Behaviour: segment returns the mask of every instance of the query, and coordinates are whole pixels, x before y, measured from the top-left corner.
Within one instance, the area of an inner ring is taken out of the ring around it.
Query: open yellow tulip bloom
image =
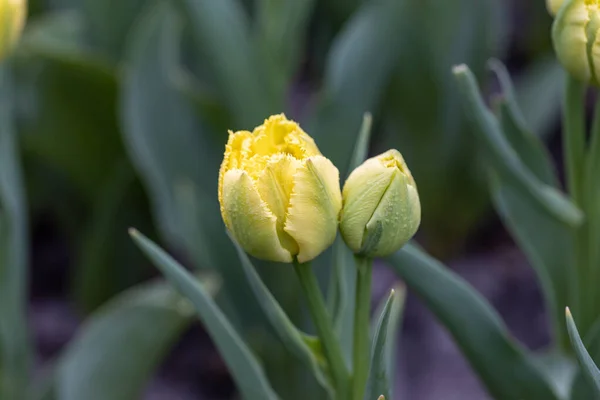
[[[316,257],[334,242],[337,231],[339,213],[342,205],[338,170],[328,159],[322,156],[312,138],[301,129],[299,125],[280,114],[271,117],[252,132],[246,131],[230,132],[219,176],[219,200],[223,219],[228,230],[245,251],[255,257],[270,261],[291,262],[296,256],[299,262],[306,262]]]
[[[26,12],[26,0],[0,0],[0,61],[7,54],[19,37],[22,31],[24,25]]]
[[[343,191],[343,208],[341,213],[340,230],[346,244],[357,254],[369,257],[381,257],[389,255],[401,248],[416,232],[420,224],[421,214],[421,207],[415,182],[401,154],[396,150],[390,150],[380,155],[367,160],[352,172],[345,183]]]
[[[560,62],[571,75],[583,81],[598,84],[600,75],[600,0],[564,0],[554,21],[552,34],[555,51]]]

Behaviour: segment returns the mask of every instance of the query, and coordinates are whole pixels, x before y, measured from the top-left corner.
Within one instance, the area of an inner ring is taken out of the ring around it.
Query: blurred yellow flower
[[[546,0],[546,4],[548,10],[552,16],[556,16],[561,6],[564,2],[564,0]]]
[[[20,36],[24,25],[26,13],[26,0],[0,0],[0,60],[4,58],[11,49]]]
[[[421,208],[416,184],[401,154],[396,150],[390,150],[380,155],[367,160],[360,166],[354,170],[348,178],[343,189],[343,207],[340,218],[340,230],[346,244],[356,253],[367,257],[386,256],[400,249],[416,232],[420,224],[421,216]]]
[[[297,256],[298,262],[306,262],[316,257],[334,242],[337,231],[339,214],[341,207],[341,197],[338,169],[322,155],[311,137],[303,131],[299,125],[282,115],[273,115],[252,132],[246,131],[230,132],[223,161],[220,168],[218,193],[222,217],[228,230],[238,243],[251,255],[264,260],[290,262]]]
[[[566,70],[575,77],[583,81],[598,84],[598,78],[600,74],[600,33],[600,0],[565,0],[554,21],[552,33],[553,43],[558,59]]]

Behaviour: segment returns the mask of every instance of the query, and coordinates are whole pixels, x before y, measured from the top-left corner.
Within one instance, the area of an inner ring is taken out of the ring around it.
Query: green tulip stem
[[[586,85],[568,74],[567,78],[563,108],[563,142],[567,187],[574,203],[585,211],[584,206],[585,201],[583,180],[584,176],[586,131],[585,122],[585,101]],[[591,316],[588,311],[589,307],[589,294],[587,288],[589,284],[589,276],[586,247],[586,229],[581,225],[574,234],[574,254],[573,265],[577,266],[572,273],[570,293],[572,294],[569,300],[572,307],[580,318],[578,322],[584,331],[591,325]]]
[[[588,153],[586,159],[586,167],[584,175],[584,185],[586,189],[585,203],[585,207],[588,237],[588,251],[589,263],[591,270],[589,283],[593,298],[591,302],[593,306],[592,314],[595,316],[600,315],[600,291],[596,290],[597,283],[600,279],[600,248],[596,244],[600,243],[600,207],[596,206],[600,203],[600,182],[598,178],[598,171],[600,171],[600,98],[597,98],[595,107],[593,123],[591,129],[591,135]]]
[[[347,392],[349,388],[350,377],[344,359],[341,347],[339,342],[335,335],[331,319],[328,313],[326,305],[323,296],[316,278],[312,270],[310,263],[300,263],[294,260],[294,267],[307,300],[311,316],[324,350],[325,357],[327,358],[333,379],[336,391],[336,399],[341,400],[348,400]]]
[[[360,256],[355,256],[355,261],[357,273],[356,286],[355,314],[354,323],[353,361],[352,400],[362,400],[364,396],[369,372],[370,358],[370,336],[369,332],[370,322],[371,287],[372,277],[372,269],[373,259]]]
[[[585,98],[586,86],[571,76],[567,76],[564,105],[563,147],[567,173],[567,186],[570,194],[577,205],[580,205],[581,195],[582,174],[585,149]]]

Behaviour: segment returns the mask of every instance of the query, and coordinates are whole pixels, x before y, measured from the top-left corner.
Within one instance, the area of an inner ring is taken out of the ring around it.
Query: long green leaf
[[[321,386],[326,389],[333,399],[333,390],[328,377],[324,374],[323,363],[323,355],[320,353],[320,360],[311,347],[309,347],[304,339],[306,335],[299,331],[278,303],[260,277],[252,263],[244,251],[235,243],[240,260],[246,276],[263,311],[276,332],[279,338],[290,352],[311,371]]]
[[[502,134],[500,126],[498,122],[487,108],[480,96],[475,78],[467,66],[463,65],[454,68],[454,73],[464,97],[467,112],[478,128],[477,130],[487,153],[490,157],[490,162],[496,170],[520,188],[526,194],[533,198],[541,208],[547,211],[549,215],[570,226],[576,226],[580,224],[583,217],[581,211],[560,192],[552,187],[544,184],[536,178],[534,174],[523,164]]]
[[[19,113],[22,119],[24,151],[37,168],[31,187],[38,192],[31,198],[58,215],[63,228],[69,233],[77,248],[72,289],[78,306],[85,311],[90,311],[115,294],[139,281],[141,256],[126,245],[126,228],[134,224],[147,228],[148,217],[147,207],[129,161],[125,153],[117,120],[117,96],[119,81],[114,67],[92,54],[82,41],[83,34],[83,18],[73,11],[45,15],[33,22],[23,38],[17,55],[19,94],[26,96],[27,101],[20,101]],[[74,218],[73,204],[84,207],[82,214],[87,218]],[[55,181],[64,182],[64,189],[57,189]],[[38,177],[40,169],[45,175]]]
[[[384,92],[398,61],[399,47],[403,42],[402,25],[405,2],[393,0],[376,0],[364,3],[336,38],[328,55],[325,72],[323,93],[314,118],[309,125],[310,130],[324,154],[328,157],[343,171],[347,169],[357,133],[364,113],[376,109],[383,96]]]
[[[516,94],[517,100],[522,109],[525,120],[534,133],[544,138],[549,136],[558,123],[560,112],[560,108],[564,85],[563,86],[565,72],[561,65],[553,54],[535,62],[525,69],[522,74],[516,78]]]
[[[399,324],[403,309],[404,304],[405,292],[403,286],[392,290],[392,291],[381,311],[374,332],[369,376],[365,400],[375,399],[382,395],[386,398],[393,399],[392,395],[394,378],[395,346]]]
[[[177,213],[175,197],[175,184],[189,182],[196,184],[209,184],[202,160],[213,160],[208,153],[210,144],[202,142],[205,135],[196,134],[202,128],[188,104],[170,84],[169,73],[178,60],[178,43],[180,39],[181,25],[173,9],[163,2],[144,14],[134,31],[127,52],[127,61],[125,71],[125,81],[121,98],[123,134],[132,160],[146,182],[160,227],[169,238],[182,239],[178,228],[183,217]],[[208,224],[215,222],[214,212],[206,215]]]
[[[311,15],[316,1],[312,0],[297,1],[293,0],[260,0],[255,3],[256,7],[257,38],[260,50],[270,62],[266,65],[270,72],[270,80],[277,80],[278,92],[284,93],[298,68],[299,61],[304,44],[304,40],[308,30]]]
[[[572,345],[583,373],[594,393],[594,397],[600,398],[600,371],[586,349],[580,336],[570,311],[567,307],[566,312],[566,318],[567,328]]]
[[[388,258],[389,263],[411,290],[415,292],[430,310],[449,331],[492,397],[499,400],[530,399],[550,400],[558,398],[553,389],[520,346],[515,343],[498,316],[489,304],[470,286],[440,263],[412,245],[408,244],[400,251]]]
[[[546,302],[551,313],[555,340],[564,348],[567,339],[563,318],[563,311],[568,302],[569,282],[565,266],[569,264],[571,251],[571,230],[542,210],[536,201],[504,174],[490,172],[490,187],[496,208],[514,238],[526,254],[541,281]],[[506,69],[499,61],[491,61],[490,67],[498,77],[503,91],[503,96],[499,104],[499,117],[506,139],[524,165],[541,181],[553,187],[558,187],[556,175],[549,155],[543,145],[527,128],[525,120],[516,101],[516,96]]]
[[[102,191],[91,206],[90,216],[80,233],[81,244],[77,256],[72,287],[78,306],[86,312],[90,312],[119,292],[138,282],[141,274],[140,267],[144,265],[142,257],[136,250],[126,245],[129,241],[126,232],[127,228],[133,224],[152,230],[151,221],[148,209],[145,202],[140,200],[143,195],[143,191],[135,175],[133,168],[128,160],[122,160],[115,167],[111,178],[104,186]]]
[[[206,289],[196,279],[171,257],[152,242],[137,231],[131,230],[131,236],[142,251],[161,271],[172,285],[183,295],[190,300],[208,332],[226,363],[243,397],[249,400],[257,399],[274,400],[277,396],[268,382],[258,361],[249,348],[208,294]]]
[[[259,53],[251,40],[250,23],[238,1],[232,0],[178,0],[184,14],[188,19],[198,46],[202,47],[207,56],[206,61],[210,66],[228,107],[232,110],[238,129],[250,129],[259,123],[270,114],[281,111],[283,99],[278,96],[272,82],[265,73],[265,69],[260,60]]]
[[[570,400],[589,399],[594,398],[595,389],[594,384],[590,384],[587,375],[588,374],[579,367],[572,383]],[[592,358],[597,366],[600,362],[600,320],[598,318],[590,330],[590,332],[584,336],[584,345],[592,357]],[[576,359],[577,366],[579,365]]]
[[[333,256],[327,300],[329,309],[334,321],[334,326],[342,346],[349,367],[351,363],[353,336],[353,328],[356,274],[354,268],[348,268],[348,265],[353,265],[354,261],[351,252],[345,244],[341,237],[337,237],[333,247]],[[357,138],[349,166],[344,175],[345,178],[366,159],[368,153],[371,134],[372,120],[371,114],[367,113],[363,117],[363,122]]]
[[[116,110],[118,87],[118,78],[115,70],[85,50],[82,44],[71,38],[81,36],[77,14],[63,13],[45,17],[33,24],[32,30],[25,35],[17,59],[18,70],[16,76],[20,95],[28,94],[27,101],[19,102],[18,114],[23,116],[22,132],[24,152],[35,156],[65,176],[79,189],[85,200],[92,202],[104,185],[117,161],[123,159],[125,154],[121,140]]]
[[[6,63],[0,66],[0,398],[12,399],[22,398],[29,378],[30,356],[30,346],[27,332],[26,319],[28,249],[27,242],[27,221],[25,199],[14,120],[12,97],[13,89],[11,76]]]
[[[517,102],[516,95],[510,78],[508,72],[502,63],[496,59],[489,62],[489,67],[496,75],[500,83],[502,90],[502,97],[499,104],[499,119],[506,138],[525,166],[541,181],[546,184],[554,187],[558,187],[558,180],[549,153],[537,136],[536,136],[528,129],[526,121]]]
[[[194,310],[190,303],[175,292],[170,286],[163,282],[159,282],[139,286],[128,290],[112,300],[92,314],[79,331],[77,335],[60,356],[54,376],[54,390],[60,400],[95,400],[104,399],[125,400],[140,398],[152,374],[160,363],[173,343],[193,320]],[[217,284],[207,280],[204,284],[212,297],[218,288]]]
[[[219,163],[226,137],[218,139],[211,130],[200,121],[191,106],[173,84],[172,72],[179,70],[179,46],[183,21],[179,17],[171,3],[159,2],[142,16],[133,31],[127,54],[121,98],[121,113],[123,132],[129,154],[148,191],[154,214],[162,234],[174,246],[185,245],[186,253],[192,257],[194,267],[205,269],[218,269],[224,278],[222,295],[233,304],[245,304],[248,308],[237,316],[233,308],[225,309],[235,323],[250,320],[254,314],[254,297],[245,281],[232,245],[224,231],[216,195]],[[194,210],[189,209],[191,204],[195,205]]]
[[[87,33],[87,37],[97,52],[100,52],[114,61],[119,61],[124,51],[124,46],[127,41],[127,37],[136,19],[139,15],[144,7],[150,1],[146,0],[107,0],[103,1],[89,0],[83,0],[81,6],[86,23]]]
[[[495,206],[499,214],[512,236],[526,255],[530,263],[534,267],[542,285],[544,296],[551,314],[555,342],[565,349],[567,338],[561,311],[568,304],[570,283],[566,266],[570,265],[572,250],[572,234],[564,225],[552,218],[539,208],[538,204],[528,196],[524,196],[521,191],[509,182],[492,173],[490,177],[490,186]]]
[[[345,179],[351,174],[353,170],[360,166],[366,159],[368,155],[369,148],[372,130],[372,115],[368,112],[363,115],[363,121],[357,138],[355,144],[350,163],[345,175]]]

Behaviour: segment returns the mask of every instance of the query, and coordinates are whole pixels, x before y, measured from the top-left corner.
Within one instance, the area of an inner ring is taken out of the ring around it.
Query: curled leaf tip
[[[136,229],[131,227],[131,228],[128,229],[128,232],[130,236],[134,237],[139,236],[139,231]]]
[[[569,308],[570,307],[566,307],[565,309],[565,313],[568,318],[571,318],[572,316],[571,312]]]
[[[453,71],[454,75],[459,75],[467,73],[468,69],[467,65],[465,64],[460,64],[453,67]]]

